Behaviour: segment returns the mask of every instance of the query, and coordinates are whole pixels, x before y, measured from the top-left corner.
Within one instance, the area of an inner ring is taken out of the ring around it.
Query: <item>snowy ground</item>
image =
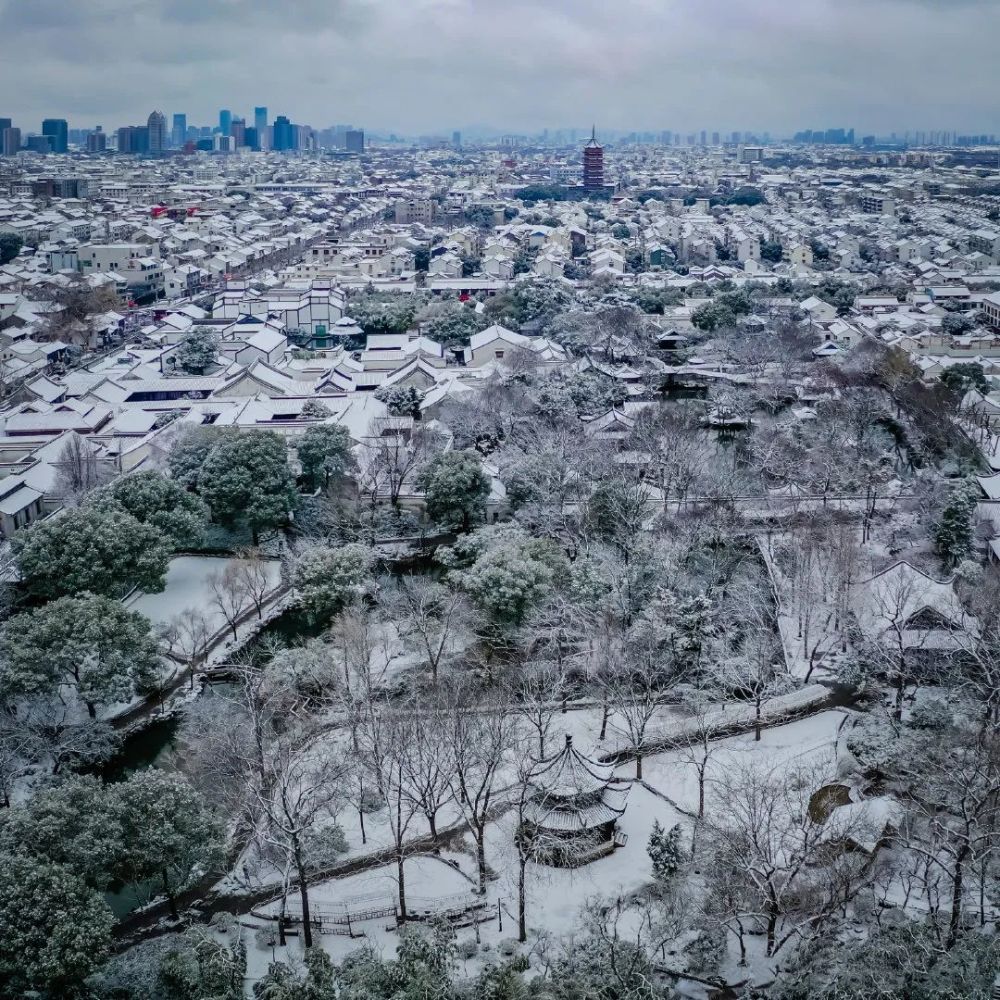
[[[209,583],[212,574],[224,571],[227,565],[235,560],[219,557],[196,556],[178,556],[171,560],[167,573],[165,590],[159,593],[136,593],[125,602],[128,607],[145,615],[155,626],[165,624],[188,609],[195,608],[202,611],[209,619],[214,629],[221,629],[226,623],[224,616],[213,604]],[[266,569],[272,590],[280,583],[280,560],[266,560]]]
[[[529,863],[526,874],[528,943],[521,948],[528,955],[547,939],[577,930],[597,899],[630,895],[650,882],[651,872],[646,847],[654,821],[668,829],[679,823],[689,838],[699,797],[696,769],[677,750],[646,757],[643,783],[632,783],[628,806],[619,826],[628,841],[610,855],[573,871]],[[718,741],[708,768],[706,816],[720,806],[713,790],[721,776],[750,763],[767,771],[809,765],[832,777],[845,711],[828,711],[764,731],[758,743],[750,733]],[[466,973],[473,974],[517,936],[517,858],[514,843],[515,814],[512,809],[487,826],[486,859],[498,877],[488,884],[484,920],[477,929],[481,944],[474,957],[464,960]],[[437,856],[411,857],[407,862],[407,892],[416,907],[470,892],[476,877],[474,843],[467,833],[460,847]],[[395,867],[390,864],[314,886],[311,898],[319,909],[334,908],[355,897],[375,895],[390,902],[396,892]],[[354,925],[365,933],[363,939],[325,933],[317,939],[336,961],[363,945],[373,945],[389,958],[394,954],[398,937],[390,917],[382,916]],[[559,715],[559,730],[551,738],[552,749],[562,742],[561,732],[572,731],[577,745],[589,753],[600,752],[594,744],[601,713],[596,709]],[[293,938],[285,949],[260,945],[253,930],[246,931],[250,983],[262,976],[273,956],[293,960],[301,954],[301,941]],[[345,812],[341,817],[353,857],[365,854],[389,843],[385,823],[377,814],[366,818],[369,845],[361,847],[356,822]],[[459,943],[472,941],[477,933],[475,926],[458,930]],[[619,777],[632,779],[635,765],[629,762],[617,768]],[[252,927],[261,922],[246,915],[242,924]],[[416,824],[415,835],[424,834],[423,820]]]

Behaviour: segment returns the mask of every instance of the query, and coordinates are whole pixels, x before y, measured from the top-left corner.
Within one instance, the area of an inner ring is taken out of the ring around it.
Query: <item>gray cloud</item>
[[[152,108],[187,112],[191,121],[214,122],[220,106],[247,113],[258,103],[319,127],[341,120],[400,131],[443,130],[477,122],[517,131],[598,121],[608,127],[655,129],[783,129],[843,125],[865,129],[948,128],[1000,131],[994,46],[1000,24],[1000,4],[985,0],[618,0],[177,0],[0,0],[0,35],[6,42],[0,65],[0,111],[32,130],[47,115],[66,114],[76,126],[142,121]]]

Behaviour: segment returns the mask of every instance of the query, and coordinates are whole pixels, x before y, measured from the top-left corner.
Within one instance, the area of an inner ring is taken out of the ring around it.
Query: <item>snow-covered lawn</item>
[[[212,575],[224,571],[227,565],[235,560],[220,557],[198,556],[178,556],[171,560],[167,573],[165,590],[159,593],[135,593],[125,602],[128,607],[145,615],[155,626],[165,624],[188,609],[194,608],[203,612],[209,619],[214,629],[220,629],[226,625],[225,617],[213,603],[209,582]],[[280,560],[265,560],[265,566],[271,590],[275,589],[280,581]]]
[[[652,875],[646,848],[654,821],[669,829],[678,823],[690,837],[698,799],[697,774],[680,751],[666,751],[645,758],[643,783],[632,783],[627,810],[618,824],[627,842],[609,855],[577,869],[559,869],[529,862],[526,872],[526,911],[530,950],[540,937],[565,935],[579,928],[596,899],[630,895],[649,883]],[[834,775],[837,746],[846,712],[831,710],[764,731],[758,743],[751,732],[715,742],[708,772],[709,819],[713,808],[712,787],[724,773],[750,764],[768,771],[807,764]],[[482,944],[477,956],[464,963],[472,975],[503,943],[517,937],[517,857],[514,839],[516,813],[512,807],[487,826],[485,849],[487,864],[497,877],[488,883],[484,919],[477,930]],[[470,894],[476,879],[475,847],[471,834],[466,833],[459,847],[443,851],[440,856],[413,856],[406,861],[407,891],[412,909],[433,908],[434,902]],[[335,908],[358,896],[376,896],[391,906],[397,890],[395,864],[384,864],[367,871],[314,885],[310,901],[320,910]],[[391,915],[356,922],[355,931],[364,931],[363,939],[331,934],[316,935],[318,940],[336,962],[363,945],[373,945],[389,958],[394,954],[398,940]],[[549,741],[549,753],[562,744],[564,732],[573,732],[575,744],[594,756],[602,752],[595,739],[600,720],[599,708],[559,714]],[[376,813],[366,816],[367,845],[361,845],[357,819],[348,808],[339,816],[349,843],[349,856],[355,858],[390,845],[385,820]],[[301,953],[301,940],[292,938],[286,949],[257,946],[251,931],[248,940],[250,982],[262,976],[273,953],[293,959]],[[632,779],[635,765],[628,761],[615,769],[621,778]],[[458,818],[457,810],[450,806],[442,811],[441,827]],[[476,927],[462,927],[458,932],[459,942],[474,939]],[[414,836],[424,836],[427,827],[422,818],[414,822]],[[276,902],[263,907],[264,912],[277,912]],[[260,923],[252,917],[243,917],[244,924]],[[290,905],[294,910],[298,899],[292,895]]]

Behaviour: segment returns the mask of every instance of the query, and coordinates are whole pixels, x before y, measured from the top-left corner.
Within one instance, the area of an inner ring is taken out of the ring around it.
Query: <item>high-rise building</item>
[[[11,118],[0,117],[0,133],[1,133],[8,128],[11,128],[13,123]]]
[[[359,153],[363,153],[365,144],[364,131],[360,129],[348,130],[345,135],[345,148],[347,152]]]
[[[106,134],[104,133],[101,125],[97,125],[94,131],[90,132],[87,137],[86,148],[88,153],[98,153],[106,151]]]
[[[232,112],[226,108],[219,111],[219,132],[225,136],[229,136],[232,122]]]
[[[246,131],[246,123],[244,118],[238,117],[234,117],[231,124],[230,133],[232,140],[232,148],[237,149],[243,147],[246,143],[245,135]]]
[[[277,151],[287,151],[295,148],[295,128],[287,117],[282,115],[277,117],[274,122],[273,129],[272,148]]]
[[[596,126],[593,127],[591,137],[583,151],[583,186],[585,190],[590,191],[600,190],[604,188],[604,157],[603,148],[596,139]]]
[[[25,141],[25,147],[28,151],[44,154],[53,153],[52,136],[41,134],[30,134]]]
[[[50,137],[51,145],[51,151],[57,153],[66,153],[68,149],[68,122],[64,119],[44,119],[42,123],[42,135]]]
[[[255,151],[260,150],[260,136],[257,128],[249,126],[244,129],[244,139],[246,147]]]
[[[176,148],[181,148],[186,141],[187,135],[187,115],[182,113],[178,114],[176,113],[172,115],[171,145]]]
[[[0,150],[4,156],[10,156],[15,155],[21,149],[21,129],[12,126],[5,129],[0,134]]]
[[[720,145],[720,134],[717,130],[712,133],[712,145],[716,146]]]
[[[148,143],[148,152],[154,154],[161,154],[167,149],[167,135],[166,118],[161,112],[154,110],[149,116],[147,121]]]
[[[127,153],[144,154],[150,151],[148,126],[123,126],[117,130],[117,148],[119,153]]]
[[[266,106],[254,107],[254,126],[260,134],[268,125],[268,110]]]
[[[462,144],[462,139],[461,132],[456,130],[452,134],[452,143],[453,147],[457,148],[461,148]]]

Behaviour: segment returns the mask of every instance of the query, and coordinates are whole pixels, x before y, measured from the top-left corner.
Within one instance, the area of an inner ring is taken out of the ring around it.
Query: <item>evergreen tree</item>
[[[310,620],[317,622],[327,620],[359,594],[373,563],[372,551],[360,543],[352,543],[339,548],[317,547],[308,551],[300,558],[293,572],[293,580],[300,597],[301,604]]]
[[[14,535],[11,546],[26,588],[34,595],[50,599],[83,591],[120,598],[134,587],[150,593],[163,591],[171,544],[153,524],[143,524],[123,510],[88,507],[64,511],[60,516],[33,525]]]
[[[37,792],[24,804],[0,813],[0,853],[13,857],[35,858],[39,863],[57,864],[67,869],[93,889],[106,890],[113,879],[111,871],[115,856],[121,846],[122,830],[116,819],[108,811],[108,787],[97,777],[77,775],[53,788]]]
[[[965,482],[955,487],[952,491],[939,519],[935,534],[935,542],[938,553],[946,568],[952,568],[971,555],[974,539],[974,516],[978,502],[978,492],[971,483]]]
[[[175,549],[193,546],[200,540],[208,515],[208,508],[199,498],[190,493],[178,482],[154,470],[146,470],[120,477],[93,496],[92,505],[100,507],[109,502],[135,518],[142,524],[150,524],[162,532],[170,541]]]
[[[16,615],[6,622],[0,635],[0,655],[4,661],[0,673],[0,691],[10,695],[58,695],[63,686],[74,689],[92,718],[96,718],[96,705],[127,701],[150,685],[160,664],[158,647],[151,635],[149,621],[139,613],[128,610],[118,601],[106,597],[85,593],[80,596],[59,598],[35,610]]]
[[[231,526],[243,521],[251,528],[254,545],[258,543],[260,530],[279,526],[297,505],[298,497],[288,464],[287,448],[283,436],[271,431],[249,431],[222,438],[208,454],[198,474],[198,491],[211,508],[213,517],[224,525]]]
[[[22,856],[0,856],[0,995],[12,998],[26,996],[32,990],[53,999],[73,996],[86,977],[98,968],[108,952],[114,917],[101,895],[64,867]]]
[[[323,424],[307,428],[297,445],[297,452],[304,476],[312,488],[328,484],[331,477],[344,474],[353,464],[353,457],[351,453],[351,438],[346,428],[333,424]]]
[[[218,339],[212,331],[203,327],[195,327],[180,341],[175,356],[177,364],[183,371],[197,375],[203,374],[205,370],[215,362],[218,348]]]
[[[662,884],[669,884],[676,875],[684,861],[684,854],[681,842],[681,828],[679,824],[666,831],[655,819],[647,846],[647,850],[656,880]]]
[[[177,920],[175,893],[186,885],[196,873],[210,867],[216,861],[221,842],[221,833],[199,794],[178,774],[152,770],[135,772],[127,781],[114,786],[113,813],[122,830],[122,850],[115,856],[116,873],[123,881],[133,884],[157,880],[168,898],[172,917]]]
[[[468,531],[474,519],[482,519],[485,515],[485,505],[491,489],[490,479],[484,471],[478,455],[472,451],[447,451],[435,457],[421,471],[417,478],[418,485],[424,490],[427,513],[434,520],[449,527]]]

